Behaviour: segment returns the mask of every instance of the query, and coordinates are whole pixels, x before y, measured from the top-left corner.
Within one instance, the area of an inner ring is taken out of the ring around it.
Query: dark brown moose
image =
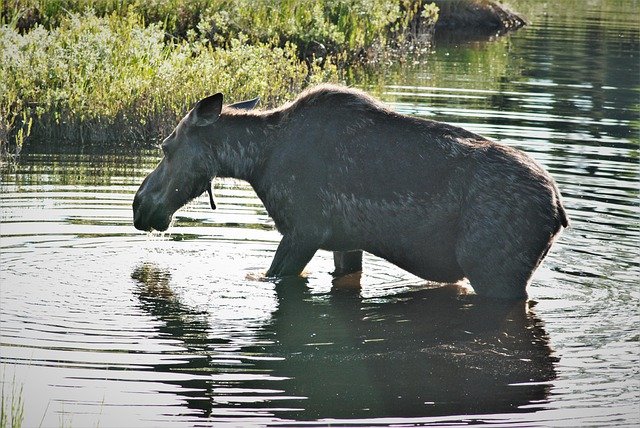
[[[526,154],[451,125],[399,114],[362,92],[338,86],[324,85],[308,90],[286,106],[266,111],[252,110],[258,99],[224,107],[221,93],[200,100],[162,143],[164,158],[143,182],[133,202],[135,228],[146,231],[167,229],[176,210],[208,190],[212,207],[211,181],[215,177],[232,177],[249,181],[283,236],[266,276],[275,277],[299,275],[318,249],[333,251],[337,275],[360,270],[363,250],[380,257],[422,278],[433,281],[451,283],[467,278],[478,295],[511,299],[527,298],[526,286],[561,229],[569,224],[557,187],[547,172]]]

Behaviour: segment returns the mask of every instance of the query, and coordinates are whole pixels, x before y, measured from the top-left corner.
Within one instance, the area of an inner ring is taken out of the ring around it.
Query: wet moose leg
[[[340,276],[361,271],[362,269],[362,260],[363,254],[362,250],[356,250],[352,251],[334,251],[334,260],[335,270],[332,274],[335,276]]]
[[[268,277],[278,277],[299,275],[307,264],[311,259],[319,247],[319,246],[305,242],[303,238],[294,236],[284,236],[278,247],[273,261],[266,275]]]

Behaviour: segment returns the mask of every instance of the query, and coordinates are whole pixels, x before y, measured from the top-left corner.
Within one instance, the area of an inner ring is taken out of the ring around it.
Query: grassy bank
[[[181,39],[187,38],[191,33],[207,38],[215,45],[225,45],[243,34],[250,43],[283,43],[287,41],[297,44],[304,49],[311,44],[321,43],[332,53],[365,49],[373,44],[385,41],[405,29],[418,11],[424,9],[424,1],[414,0],[184,0],[9,0],[2,14],[4,20],[23,32],[41,24],[46,28],[58,27],[69,13],[82,13],[89,9],[99,16],[115,15],[124,17],[131,13],[137,14],[147,23],[161,23],[168,35]]]
[[[198,0],[177,1],[107,0],[23,0],[5,2],[2,13],[3,24],[0,31],[0,144],[15,151],[26,141],[64,143],[115,143],[150,142],[165,134],[196,100],[218,90],[229,95],[229,100],[260,96],[268,106],[291,98],[305,86],[319,82],[340,80],[339,67],[345,59],[366,55],[368,51],[405,38],[420,20],[431,26],[437,17],[436,11],[418,0],[327,0],[323,1],[265,0],[260,1]]]
[[[30,139],[79,142],[143,141],[155,138],[169,127],[200,97],[218,90],[239,99],[260,94],[267,103],[278,103],[310,82],[334,78],[334,70],[327,66],[323,71],[313,66],[311,70],[297,58],[295,46],[287,45],[281,48],[263,44],[248,44],[242,39],[232,40],[226,49],[216,48],[201,40],[165,41],[165,34],[160,25],[144,26],[140,16],[131,14],[124,18],[113,16],[101,19],[89,12],[82,15],[72,14],[53,30],[37,27],[23,35],[6,26],[0,29],[0,87],[5,134],[11,135],[11,126],[18,130],[31,127]]]

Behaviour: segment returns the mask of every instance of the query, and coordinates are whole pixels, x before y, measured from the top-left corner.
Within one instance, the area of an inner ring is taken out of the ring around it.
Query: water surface
[[[480,300],[463,285],[436,288],[375,257],[366,256],[364,273],[333,281],[331,253],[319,252],[308,266],[306,279],[271,282],[261,280],[280,238],[259,200],[245,182],[216,180],[217,212],[210,211],[205,195],[178,212],[169,234],[151,237],[132,228],[131,200],[138,185],[159,159],[158,150],[132,154],[27,154],[2,171],[0,233],[0,360],[5,391],[19,387],[25,403],[25,426],[230,426],[299,424],[322,425],[457,424],[480,423],[528,425],[632,425],[640,422],[639,329],[639,117],[640,83],[638,2],[568,2],[565,6],[532,7],[529,11],[532,24],[523,31],[490,43],[439,42],[434,54],[357,77],[356,84],[382,96],[397,111],[453,123],[528,152],[556,177],[572,222],[533,279],[529,303],[510,304]]]

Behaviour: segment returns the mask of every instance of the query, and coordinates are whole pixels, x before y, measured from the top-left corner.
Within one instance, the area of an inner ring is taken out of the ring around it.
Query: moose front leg
[[[333,276],[340,276],[360,271],[362,270],[362,264],[363,250],[355,250],[353,251],[334,251],[334,259],[335,271],[333,272]]]
[[[267,277],[275,277],[294,276],[299,275],[318,249],[320,245],[312,244],[300,236],[287,235],[283,237],[278,247],[273,261],[269,269],[266,274]]]

